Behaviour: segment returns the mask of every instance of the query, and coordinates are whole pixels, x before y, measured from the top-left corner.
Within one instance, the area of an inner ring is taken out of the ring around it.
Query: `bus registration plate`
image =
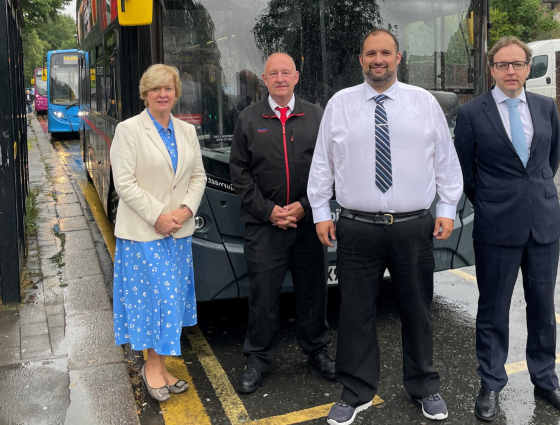
[[[336,266],[329,266],[328,271],[327,285],[336,285],[338,284],[338,280],[337,275]]]

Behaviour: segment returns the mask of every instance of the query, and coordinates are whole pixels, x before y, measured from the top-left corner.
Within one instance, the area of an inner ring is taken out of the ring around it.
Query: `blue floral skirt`
[[[160,240],[145,242],[138,242],[117,238],[115,254],[113,292],[114,332],[116,345],[120,345],[129,342],[134,350],[153,348],[156,353],[164,355],[181,355],[180,340],[182,327],[196,325],[197,319],[193,266],[191,245],[192,237],[176,239],[170,236]]]

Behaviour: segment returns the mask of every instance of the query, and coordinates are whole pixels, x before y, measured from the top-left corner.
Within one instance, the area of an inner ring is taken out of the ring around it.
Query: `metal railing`
[[[20,302],[20,283],[26,245],[26,237],[24,219],[29,180],[27,141],[27,129],[25,99],[22,36],[22,29],[24,22],[21,6],[18,0],[0,0],[0,295],[4,303]]]

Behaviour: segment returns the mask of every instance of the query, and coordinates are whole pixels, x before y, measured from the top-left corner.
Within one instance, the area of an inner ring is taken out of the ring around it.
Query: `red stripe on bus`
[[[107,136],[100,130],[90,121],[87,118],[83,117],[81,118],[98,134],[102,136],[105,140],[107,144],[109,149],[111,148],[112,140]]]

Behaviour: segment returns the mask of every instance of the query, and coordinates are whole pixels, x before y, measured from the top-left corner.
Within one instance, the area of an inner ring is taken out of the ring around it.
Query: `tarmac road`
[[[291,294],[282,298],[281,342],[276,360],[259,391],[249,395],[237,395],[233,387],[244,366],[242,347],[247,319],[247,304],[245,300],[223,301],[199,304],[199,325],[184,332],[182,340],[182,358],[171,359],[174,365],[191,385],[187,393],[159,406],[147,397],[140,418],[142,424],[211,424],[224,425],[254,422],[261,425],[324,424],[329,405],[338,400],[341,389],[338,384],[326,381],[307,366],[306,359],[295,341],[295,305]],[[449,414],[446,424],[478,424],[473,415],[474,402],[479,388],[475,350],[475,317],[478,294],[474,266],[460,270],[435,273],[434,326],[434,362],[441,376],[441,394],[447,402]],[[377,404],[359,416],[356,424],[424,424],[430,422],[422,416],[421,409],[408,400],[402,382],[402,356],[400,323],[389,282],[384,289],[378,306],[378,327],[381,356],[381,379]],[[524,363],[526,335],[525,308],[522,286],[518,284],[513,296],[510,319],[510,350],[508,360],[509,383],[501,394],[501,413],[494,423],[498,425],[560,424],[560,413],[533,396],[533,387]],[[54,141],[60,157],[83,186],[85,177],[78,139]],[[328,320],[331,327],[331,349],[335,351],[337,338],[339,297],[337,288],[331,288],[329,294]],[[108,225],[99,222],[99,227],[110,233]],[[556,311],[560,313],[560,303],[556,294]],[[558,188],[560,181],[558,174],[554,179]]]

